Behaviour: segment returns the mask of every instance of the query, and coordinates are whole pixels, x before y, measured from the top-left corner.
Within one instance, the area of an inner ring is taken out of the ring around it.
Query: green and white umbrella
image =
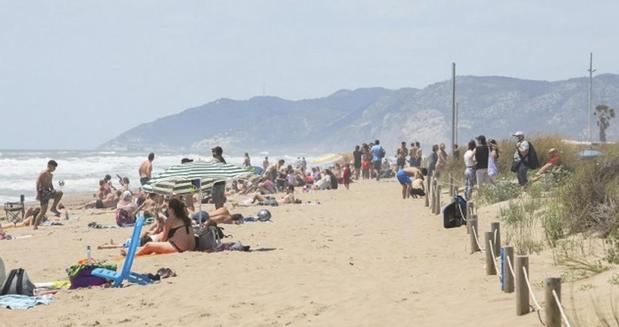
[[[163,194],[186,194],[196,192],[198,185],[202,191],[210,189],[214,183],[230,179],[243,177],[255,174],[251,171],[231,164],[225,164],[213,161],[197,161],[194,162],[176,165],[170,167],[160,174],[152,179],[142,187],[145,192]]]

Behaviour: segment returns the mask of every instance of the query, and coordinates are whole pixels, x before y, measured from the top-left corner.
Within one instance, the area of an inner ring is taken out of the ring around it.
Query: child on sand
[[[344,187],[348,190],[349,188],[349,186],[351,178],[351,173],[350,164],[346,163],[348,164],[345,164],[342,175]]]
[[[401,169],[397,172],[396,176],[398,181],[402,187],[402,198],[405,199],[410,197],[413,181],[412,182],[411,177],[414,179],[423,179],[422,173],[418,168],[414,167],[406,167],[408,168]]]

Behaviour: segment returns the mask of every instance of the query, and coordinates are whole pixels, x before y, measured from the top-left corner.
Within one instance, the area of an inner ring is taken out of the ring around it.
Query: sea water
[[[54,173],[54,187],[66,193],[91,192],[95,193],[98,189],[98,182],[107,174],[112,175],[112,182],[115,187],[120,187],[116,174],[130,178],[130,187],[135,188],[140,187],[138,169],[140,165],[146,158],[149,153],[114,152],[104,151],[42,151],[0,150],[0,203],[19,201],[20,194],[24,194],[27,201],[34,201],[36,180],[41,172],[46,169],[47,162],[52,159],[58,162],[58,166]],[[211,160],[210,153],[157,153],[153,165],[153,177],[172,165],[179,164],[182,158],[190,158],[196,160]],[[287,164],[294,164],[298,156],[294,155],[269,155],[269,160],[272,164],[278,159],[284,159]],[[226,162],[241,165],[244,157],[224,155]],[[252,165],[261,167],[265,152],[252,157]],[[313,158],[305,157],[309,164]],[[62,180],[64,185],[60,186]]]

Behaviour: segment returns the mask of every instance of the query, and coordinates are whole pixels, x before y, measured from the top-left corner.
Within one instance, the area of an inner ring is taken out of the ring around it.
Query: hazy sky
[[[139,124],[223,97],[242,99],[264,94],[296,99],[326,96],[339,89],[378,86],[391,88],[418,87],[450,78],[451,62],[457,62],[459,75],[501,75],[532,79],[556,80],[585,75],[589,52],[593,51],[598,72],[619,73],[619,38],[616,15],[619,11],[618,0],[575,1],[505,0],[355,1],[319,0],[297,1],[172,1],[88,0],[58,1],[0,0],[0,148],[65,149],[84,149],[93,148],[124,131]]]

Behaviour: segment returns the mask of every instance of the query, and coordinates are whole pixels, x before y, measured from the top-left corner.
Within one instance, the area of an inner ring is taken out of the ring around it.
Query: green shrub
[[[616,230],[611,233],[605,241],[606,245],[606,254],[605,259],[610,263],[615,264],[619,264],[619,230]]]
[[[505,201],[510,200],[516,198],[521,194],[522,190],[520,186],[512,182],[505,180],[498,180],[492,184],[484,184],[479,190],[478,194],[478,198],[482,204],[491,204]]]
[[[556,247],[556,242],[565,236],[563,229],[562,218],[562,212],[558,204],[554,201],[549,203],[547,207],[541,214],[542,224],[544,231],[545,236],[549,246],[553,248]]]
[[[515,248],[516,254],[523,255],[534,253],[540,253],[543,249],[543,242],[536,239],[534,231],[537,226],[537,217],[535,213],[534,205],[530,204],[529,201],[515,200],[509,202],[507,208],[500,209],[500,214],[499,218],[506,224],[506,241],[513,244]]]

